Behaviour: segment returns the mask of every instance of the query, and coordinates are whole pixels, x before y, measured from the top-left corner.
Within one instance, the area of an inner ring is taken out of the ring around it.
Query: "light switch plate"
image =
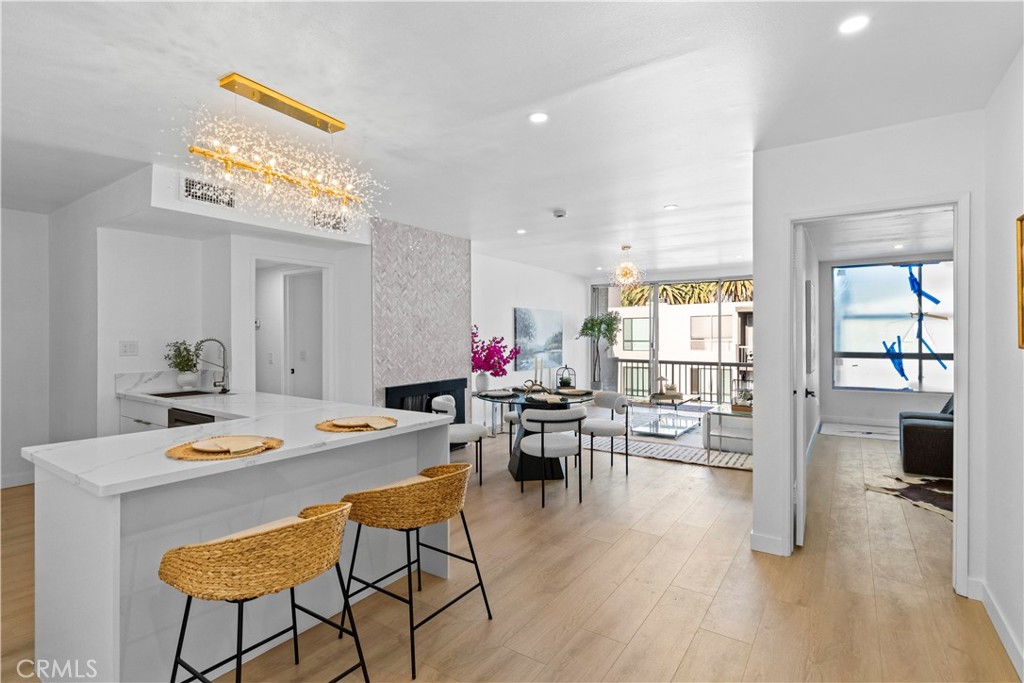
[[[126,341],[118,341],[119,356],[138,356],[139,352],[139,342],[135,340],[130,340]]]

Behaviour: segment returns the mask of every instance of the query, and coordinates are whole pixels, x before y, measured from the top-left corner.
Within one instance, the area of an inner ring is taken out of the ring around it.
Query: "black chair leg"
[[[582,467],[579,467],[578,478],[579,503],[582,504]],[[577,453],[576,457],[578,461],[581,460],[581,453]]]
[[[351,630],[358,658],[359,663],[364,679],[364,683],[369,683],[370,680],[357,630],[356,625],[349,598],[349,593],[342,575],[339,563],[335,563],[335,568],[343,598],[343,606],[341,623],[343,627],[346,616],[351,626]]]
[[[420,548],[420,530],[418,527],[415,531],[416,545],[417,550],[416,555],[417,577],[417,591],[422,591],[422,582],[420,556],[421,551]]]
[[[594,435],[592,432],[590,435],[590,478],[593,479],[594,452]]]
[[[236,683],[241,683],[242,679],[242,661],[243,639],[243,615],[244,601],[238,601],[237,631],[236,649],[235,666],[235,679]]]
[[[564,472],[565,488],[568,489],[568,456],[563,459],[564,464]]]
[[[614,467],[614,437],[610,437],[610,467]]]
[[[468,525],[465,516],[464,511],[460,511],[460,513],[471,556],[478,580],[489,620],[493,619],[482,577],[478,562],[468,529]]]
[[[299,665],[299,650],[298,641],[297,620],[296,609],[295,592],[294,587],[289,589],[290,593],[292,624],[293,644],[294,664]]]
[[[542,508],[546,507],[545,506],[545,495],[546,473],[546,460],[541,456],[542,486]]]
[[[183,617],[178,641],[175,654],[175,658],[171,676],[170,683],[175,683],[183,646],[184,639],[192,600],[192,596],[187,596],[186,604]]]
[[[628,428],[625,435],[625,469],[627,478],[629,474],[629,451]]]
[[[415,634],[415,625],[412,580],[412,567],[411,536],[410,531],[406,530],[407,572],[407,584],[408,606],[410,645],[411,674],[412,680],[416,678]]]
[[[476,446],[476,452],[477,466],[479,481],[479,485],[483,486],[482,485],[482,440],[478,440]]]
[[[349,575],[345,591],[346,595],[351,593],[352,580],[354,575],[354,567],[356,560],[359,542],[363,524],[357,524],[356,534],[352,552]],[[343,610],[340,622],[342,629],[345,625],[346,615]],[[339,632],[338,639],[342,639],[344,632],[340,627]]]
[[[513,425],[509,424],[508,438],[509,444],[508,449],[511,456],[513,449],[513,443],[512,426]]]

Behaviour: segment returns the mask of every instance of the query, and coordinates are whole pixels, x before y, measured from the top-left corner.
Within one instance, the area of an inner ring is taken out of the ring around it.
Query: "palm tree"
[[[701,281],[699,282],[669,283],[659,285],[659,297],[669,305],[715,303],[718,295],[718,283],[714,281]],[[723,302],[753,302],[753,281],[749,279],[743,280],[726,280],[722,282],[721,293]],[[653,290],[653,286],[645,285],[623,290],[621,296],[621,306],[644,306],[648,304]]]

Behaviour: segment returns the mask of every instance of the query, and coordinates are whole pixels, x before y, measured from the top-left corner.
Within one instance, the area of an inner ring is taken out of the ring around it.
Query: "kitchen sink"
[[[184,390],[180,391],[176,391],[159,393],[153,393],[148,395],[164,398],[178,398],[200,396],[206,396],[215,395],[215,392],[196,390]]]

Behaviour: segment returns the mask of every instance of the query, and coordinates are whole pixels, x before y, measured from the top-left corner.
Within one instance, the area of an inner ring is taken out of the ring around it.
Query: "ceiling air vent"
[[[334,212],[314,209],[311,215],[313,228],[324,231],[331,231],[344,232],[348,230],[349,216],[347,215]]]
[[[188,177],[182,177],[181,198],[213,204],[229,208],[235,208],[235,190],[208,182]]]

